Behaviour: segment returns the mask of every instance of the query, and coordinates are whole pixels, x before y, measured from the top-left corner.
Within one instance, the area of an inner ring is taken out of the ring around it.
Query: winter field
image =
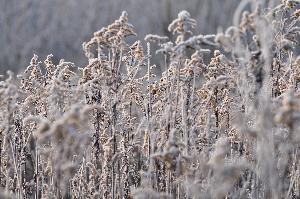
[[[231,0],[186,0],[154,0],[145,8],[142,0],[128,0],[127,11],[122,11],[125,1],[115,0],[99,5],[96,0],[85,0],[80,10],[76,0],[61,0],[45,1],[25,0],[20,3],[16,0],[4,0],[0,5],[4,10],[0,15],[0,43],[2,47],[0,60],[0,199],[96,199],[100,198],[129,199],[290,199],[300,199],[300,36],[300,0]],[[19,12],[24,13],[23,17],[15,16]],[[102,13],[99,19],[97,9]],[[86,36],[85,29],[90,31]]]

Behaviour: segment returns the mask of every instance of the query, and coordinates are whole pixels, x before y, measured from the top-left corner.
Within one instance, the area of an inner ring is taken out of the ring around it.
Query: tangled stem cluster
[[[45,199],[72,198],[158,198],[300,198],[299,130],[300,110],[300,59],[298,53],[300,2],[284,0],[272,9],[253,2],[254,12],[245,11],[237,24],[215,35],[195,35],[196,22],[187,11],[182,11],[167,29],[176,36],[175,42],[164,36],[146,35],[146,49],[141,41],[129,43],[127,38],[136,35],[125,11],[113,24],[94,33],[90,41],[83,43],[83,49],[89,63],[83,67],[61,60],[56,66],[52,61],[52,54],[43,62],[39,62],[37,54],[33,57],[25,72],[15,77],[12,72],[8,72],[9,77],[0,83],[0,198],[41,198]],[[151,48],[156,48],[161,60],[162,73],[158,75],[156,68],[151,62]]]

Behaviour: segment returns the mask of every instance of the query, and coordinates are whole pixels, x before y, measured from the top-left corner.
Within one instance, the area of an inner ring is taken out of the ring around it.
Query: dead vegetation
[[[300,92],[299,87],[300,79],[299,41],[299,11],[300,5],[298,1],[284,0],[278,5],[269,9],[256,2],[249,2],[254,11],[234,14],[241,17],[233,20],[238,23],[215,35],[193,35],[197,23],[187,11],[182,11],[167,29],[176,36],[175,42],[164,36],[149,35],[145,38],[147,45],[140,41],[129,44],[127,38],[136,35],[133,25],[128,22],[128,15],[125,11],[114,23],[94,33],[93,37],[82,45],[89,64],[83,67],[61,60],[58,65],[53,64],[50,54],[42,63],[35,54],[24,73],[16,76],[10,71],[8,78],[0,82],[0,198],[138,198],[275,198],[300,198],[300,176],[299,147]],[[154,47],[161,58],[162,73],[157,75],[150,51]],[[212,56],[208,63],[204,60],[206,56]]]

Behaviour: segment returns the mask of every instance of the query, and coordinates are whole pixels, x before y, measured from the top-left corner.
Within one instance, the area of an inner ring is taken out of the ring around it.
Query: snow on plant
[[[35,54],[25,72],[16,76],[8,70],[8,78],[0,82],[0,197],[5,198],[175,198],[300,198],[299,130],[300,110],[299,69],[300,59],[297,53],[300,2],[296,1],[283,1],[275,7],[267,8],[253,1],[254,12],[245,11],[237,24],[215,35],[195,34],[196,22],[187,11],[181,11],[168,28],[176,37],[174,42],[165,36],[146,35],[146,48],[140,40],[129,44],[128,38],[136,35],[127,13],[123,12],[114,23],[97,31],[89,41],[83,43],[83,49],[89,63],[83,67],[78,67],[73,63],[62,60],[57,65],[53,64],[51,54],[42,63]],[[158,48],[156,52],[162,59],[162,72],[158,75],[152,62],[151,48]]]

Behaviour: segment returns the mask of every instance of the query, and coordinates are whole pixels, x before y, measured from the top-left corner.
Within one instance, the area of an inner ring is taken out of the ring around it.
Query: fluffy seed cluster
[[[175,42],[164,36],[146,35],[146,46],[141,40],[130,43],[128,38],[136,35],[125,11],[113,24],[96,32],[89,41],[83,43],[83,49],[89,63],[82,68],[62,59],[57,65],[52,62],[52,54],[42,63],[35,54],[25,72],[16,76],[8,70],[8,79],[1,75],[0,89],[0,198],[34,199],[85,198],[135,198],[139,199],[180,198],[275,198],[300,198],[300,134],[300,79],[299,32],[299,13],[300,5],[298,1],[283,0],[277,7],[267,8],[255,1],[250,2],[254,10],[242,12],[237,24],[215,35],[198,35],[194,32],[197,23],[187,11],[182,11],[167,29],[176,36]],[[152,56],[160,56],[161,62],[155,66],[151,62]],[[151,48],[157,48],[157,55],[151,55]]]

